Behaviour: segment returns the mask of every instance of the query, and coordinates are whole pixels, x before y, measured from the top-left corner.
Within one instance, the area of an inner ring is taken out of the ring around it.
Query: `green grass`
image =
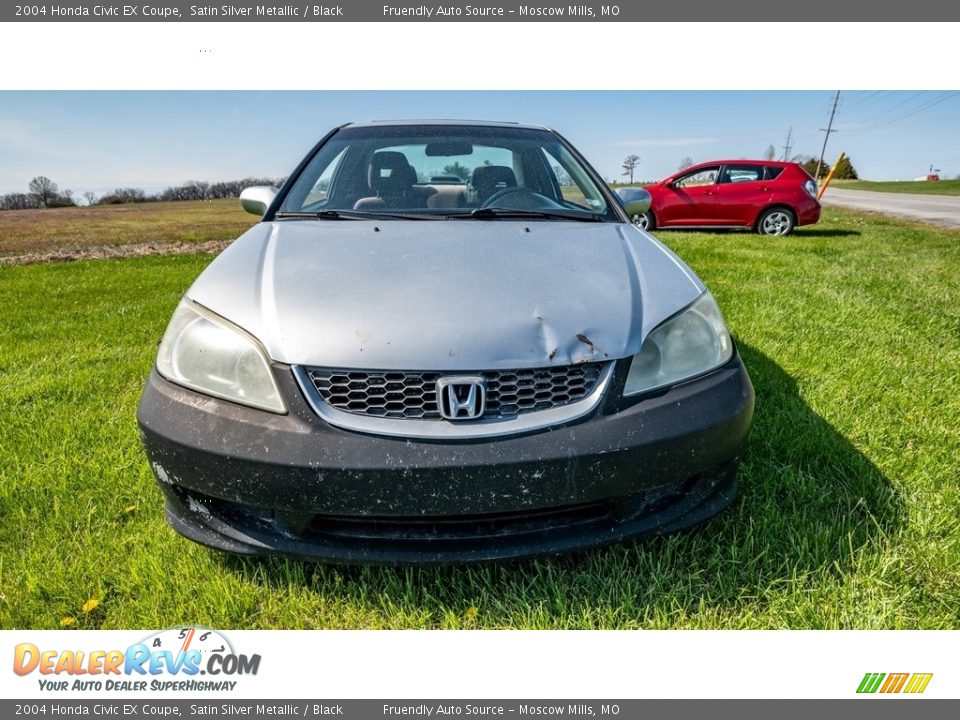
[[[0,268],[0,628],[58,628],[64,618],[71,627],[152,628],[187,622],[229,628],[958,628],[960,617],[960,234],[826,209],[823,223],[781,240],[742,233],[664,233],[660,236],[689,262],[714,291],[738,340],[757,391],[756,417],[740,479],[743,494],[731,510],[693,531],[563,558],[474,568],[408,569],[333,568],[277,559],[254,561],[223,556],[179,538],[164,522],[161,499],[139,445],[133,413],[159,337],[179,297],[210,257],[189,255]],[[88,613],[82,607],[92,598],[100,603]]]
[[[960,179],[952,179],[933,182],[917,181],[886,181],[882,182],[866,181],[833,181],[830,186],[839,189],[867,190],[871,191],[916,194],[926,194],[960,196]]]

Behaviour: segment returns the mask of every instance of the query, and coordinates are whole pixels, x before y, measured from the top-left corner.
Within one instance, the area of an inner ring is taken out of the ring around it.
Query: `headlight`
[[[716,368],[728,362],[732,355],[732,341],[721,314],[711,294],[707,292],[691,305],[653,330],[645,340],[639,353],[633,357],[624,390],[624,396],[630,396],[677,383]]]
[[[157,360],[157,369],[161,375],[173,382],[204,393],[279,414],[287,411],[274,380],[267,357],[256,340],[239,328],[185,298],[177,308],[160,344]]]

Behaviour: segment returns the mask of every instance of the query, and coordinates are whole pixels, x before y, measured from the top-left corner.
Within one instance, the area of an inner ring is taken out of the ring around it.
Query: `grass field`
[[[132,204],[38,210],[7,211],[0,213],[0,257],[53,249],[126,245],[145,243],[158,244],[228,240],[234,238],[256,222],[256,218],[244,212],[235,198],[222,200]]]
[[[888,181],[884,182],[864,181],[832,181],[831,187],[842,189],[867,190],[871,191],[933,195],[948,195],[955,196],[960,195],[960,179],[953,179],[934,182],[914,181]]]
[[[742,496],[731,510],[691,532],[564,558],[473,568],[409,569],[335,568],[282,560],[250,561],[223,556],[179,538],[164,522],[161,499],[139,445],[133,413],[163,329],[179,297],[211,258],[194,254],[0,268],[0,628],[158,628],[187,622],[229,628],[960,628],[960,234],[827,209],[822,223],[780,240],[743,233],[664,233],[660,236],[686,259],[714,291],[732,327],[757,391],[756,416],[741,477]]]

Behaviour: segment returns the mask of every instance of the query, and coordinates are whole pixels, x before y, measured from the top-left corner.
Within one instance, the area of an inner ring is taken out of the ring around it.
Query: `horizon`
[[[792,125],[789,159],[798,155],[819,156],[835,91],[1,91],[0,102],[0,194],[26,192],[31,178],[44,175],[78,198],[86,191],[101,195],[118,188],[137,187],[151,194],[192,181],[217,182],[253,177],[285,177],[327,131],[348,121],[397,120],[459,115],[476,120],[509,120],[550,126],[569,139],[608,182],[623,180],[621,162],[629,154],[641,156],[636,181],[655,181],[675,172],[684,156],[696,163],[725,158],[761,159],[770,145],[780,160]],[[960,176],[960,91],[855,91],[843,91],[824,160],[832,165],[843,150],[864,180],[913,180],[936,168],[943,179]]]

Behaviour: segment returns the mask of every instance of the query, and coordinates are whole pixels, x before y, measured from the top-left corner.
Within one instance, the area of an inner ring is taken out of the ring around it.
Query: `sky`
[[[641,156],[637,180],[656,180],[675,172],[684,156],[698,162],[717,159],[760,158],[771,144],[780,157],[792,126],[791,154],[819,155],[835,91],[347,91],[185,91],[179,92],[73,91],[0,92],[0,193],[25,192],[31,178],[43,174],[78,197],[87,190],[100,194],[117,187],[139,187],[150,193],[191,180],[220,181],[252,176],[284,177],[330,128],[351,121],[429,118],[508,120],[551,126],[568,138],[607,180],[621,179],[621,163],[628,154]],[[960,91],[842,91],[825,159],[832,163],[841,150],[846,152],[863,178],[874,180],[912,179],[926,174],[932,164],[945,177],[960,176]]]

